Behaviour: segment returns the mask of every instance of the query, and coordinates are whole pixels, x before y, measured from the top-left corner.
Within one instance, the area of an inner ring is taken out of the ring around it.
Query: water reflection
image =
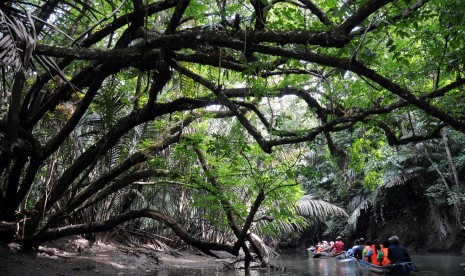
[[[320,258],[314,259],[305,252],[289,252],[272,261],[273,264],[281,267],[285,267],[287,270],[274,270],[270,269],[264,270],[252,270],[248,272],[242,270],[232,271],[227,271],[207,269],[164,269],[149,273],[146,275],[167,276],[176,276],[180,275],[197,276],[305,276],[311,275],[346,276],[371,276],[380,275],[373,272],[359,269],[353,261],[343,260],[338,260],[331,258]],[[460,262],[465,262],[465,256],[458,254],[425,254],[419,255],[412,254],[412,259],[419,268],[421,272],[411,273],[418,276],[425,275],[464,276],[465,272],[460,266]]]
[[[339,262],[335,259],[324,258],[314,259],[313,258],[308,260],[308,272],[312,275],[337,275],[335,276],[349,275],[349,273],[353,272],[353,268],[351,266],[351,262]]]

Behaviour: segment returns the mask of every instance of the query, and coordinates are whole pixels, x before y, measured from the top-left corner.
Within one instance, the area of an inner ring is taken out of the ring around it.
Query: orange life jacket
[[[377,258],[377,250],[375,249],[375,245],[371,245],[371,249],[373,253],[371,256],[371,263],[378,265]]]
[[[384,256],[382,263],[382,265],[387,265],[391,263],[389,259],[388,258],[388,248],[383,248]]]

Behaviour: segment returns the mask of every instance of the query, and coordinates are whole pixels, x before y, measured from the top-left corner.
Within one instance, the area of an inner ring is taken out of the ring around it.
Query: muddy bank
[[[225,263],[229,263],[235,260],[233,256],[219,252],[221,258],[219,259],[187,251],[171,250],[159,251],[151,245],[146,245],[137,247],[117,244],[103,244],[99,243],[91,244],[86,239],[69,239],[52,242],[40,247],[34,252],[23,252],[17,244],[0,243],[0,275],[92,275],[143,274],[166,268],[177,268],[181,269],[204,268],[222,269]]]

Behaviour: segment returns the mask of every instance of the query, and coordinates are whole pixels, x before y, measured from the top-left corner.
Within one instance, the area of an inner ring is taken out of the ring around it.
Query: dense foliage
[[[69,235],[107,232],[120,225],[166,233],[166,226],[185,242],[208,254],[215,250],[224,250],[236,255],[243,249],[247,263],[251,261],[250,247],[260,254],[261,238],[303,229],[311,217],[320,219],[329,214],[346,214],[343,210],[318,199],[353,207],[351,221],[355,223],[367,214],[374,220],[371,227],[399,215],[395,212],[383,212],[383,194],[398,183],[412,185],[431,212],[442,210],[428,217],[439,221],[456,216],[448,226],[457,229],[461,226],[463,154],[459,148],[465,132],[464,109],[464,1],[399,1],[377,0],[345,1],[275,1],[271,0],[229,1],[199,1],[177,0],[153,1],[54,1],[1,1],[0,61],[2,65],[0,108],[0,229],[3,239],[20,241],[25,247],[37,246],[45,241]],[[431,175],[437,181],[418,183],[418,176]],[[441,222],[437,229],[444,238],[451,232]],[[336,222],[333,227],[339,231],[350,231]],[[458,142],[451,145],[445,142],[452,135]],[[302,196],[309,191],[315,196]]]

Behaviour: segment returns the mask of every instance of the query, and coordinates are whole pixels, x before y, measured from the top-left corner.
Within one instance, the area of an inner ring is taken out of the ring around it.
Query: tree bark
[[[118,225],[127,221],[138,218],[145,217],[153,219],[163,223],[172,229],[186,244],[194,246],[206,254],[214,256],[211,250],[225,251],[237,256],[237,252],[234,252],[233,247],[229,245],[205,241],[197,238],[188,233],[177,221],[168,215],[149,209],[141,209],[127,212],[123,214],[101,222],[95,222],[87,224],[71,225],[47,230],[39,236],[27,237],[21,241],[25,248],[37,247],[44,242],[57,239],[68,236],[77,235],[88,233],[93,233],[111,230]]]
[[[460,182],[456,167],[453,161],[452,153],[451,152],[448,141],[447,135],[445,131],[445,129],[442,129],[441,133],[445,149],[448,163],[449,165],[450,175],[452,176],[453,182],[458,188],[461,188]]]
[[[265,199],[265,194],[263,190],[260,190],[254,202],[242,227],[237,224],[235,217],[234,208],[228,200],[223,195],[222,190],[216,178],[212,176],[212,171],[210,167],[207,163],[206,159],[202,151],[198,147],[193,147],[196,153],[199,161],[203,169],[208,176],[208,180],[213,187],[213,189],[207,189],[211,194],[217,197],[220,202],[228,220],[230,228],[232,229],[237,239],[233,247],[233,252],[238,253],[241,247],[245,255],[244,263],[247,270],[250,268],[250,263],[254,260],[251,253],[246,243],[247,240],[257,252],[257,254],[262,262],[264,261],[261,253],[253,240],[248,234],[255,215],[264,199]]]

